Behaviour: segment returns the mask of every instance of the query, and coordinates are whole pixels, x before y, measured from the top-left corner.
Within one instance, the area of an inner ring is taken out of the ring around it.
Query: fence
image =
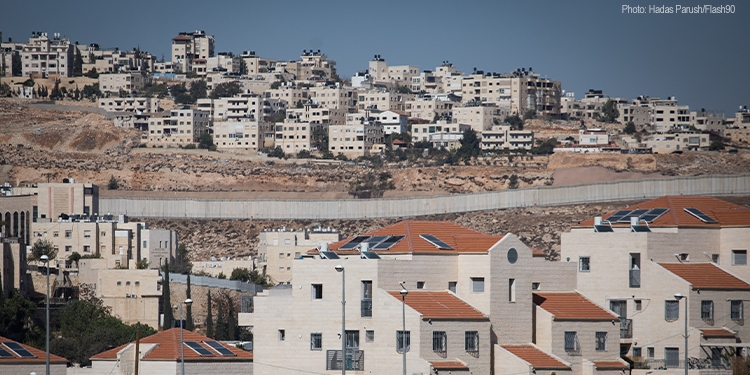
[[[750,194],[750,174],[736,175],[722,175],[631,180],[564,186],[541,187],[480,193],[424,197],[384,199],[298,200],[266,199],[238,199],[148,198],[100,198],[99,211],[128,215],[141,218],[193,218],[216,219],[356,219],[393,218],[535,206],[551,206],[625,200],[646,199],[669,195],[737,195]]]
[[[203,286],[227,289],[255,294],[263,290],[262,286],[237,280],[232,280],[220,279],[211,277],[191,275],[191,285],[196,286]],[[169,277],[171,283],[176,283],[187,284],[187,275],[171,273],[170,272]]]

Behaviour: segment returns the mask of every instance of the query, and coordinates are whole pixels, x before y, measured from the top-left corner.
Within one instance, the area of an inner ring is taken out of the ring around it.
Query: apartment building
[[[329,108],[315,101],[307,100],[301,105],[299,105],[295,108],[287,108],[287,118],[292,119],[295,121],[308,122],[312,124],[333,125],[343,125],[347,120],[347,112],[343,109]]]
[[[264,147],[270,147],[270,143],[267,142],[266,135],[273,130],[273,123],[268,122],[251,117],[249,118],[237,118],[213,122],[213,133],[214,143],[219,149],[226,150],[257,152]]]
[[[207,72],[219,72],[232,74],[235,73],[239,73],[240,69],[240,57],[232,56],[225,52],[219,52],[216,56],[212,57],[208,57],[206,60],[206,66]]]
[[[19,43],[7,42],[2,42],[2,37],[0,34],[0,77],[6,77],[21,76],[22,74],[21,52],[23,51],[23,44]]]
[[[178,36],[172,38],[172,46],[171,61],[174,73],[186,73],[192,71],[193,60],[200,59],[205,60],[214,56],[214,36],[205,34],[205,31],[200,30],[193,32],[180,32]]]
[[[309,98],[323,107],[331,109],[340,109],[346,112],[356,109],[357,103],[357,92],[353,88],[342,86],[338,83],[334,85],[322,85],[309,88]]]
[[[428,121],[434,121],[437,116],[437,118],[448,119],[452,116],[452,109],[456,103],[448,99],[447,96],[428,95],[422,96],[406,101],[405,106],[405,112],[409,114],[409,117],[422,119]]]
[[[257,74],[266,73],[270,72],[275,71],[275,67],[277,63],[277,60],[267,58],[263,58],[256,55],[255,51],[245,51],[239,56],[245,63],[247,71],[247,75],[254,78]]]
[[[579,137],[578,141],[579,145],[586,146],[594,146],[609,145],[609,135],[606,130],[598,128],[594,129],[595,128],[589,129],[583,128],[585,129],[579,129]]]
[[[74,45],[80,53],[83,60],[82,70],[83,74],[88,73],[94,69],[99,73],[121,73],[131,71],[153,72],[156,61],[156,57],[148,53],[135,48],[129,51],[122,51],[116,48],[112,49],[101,49],[98,44],[93,43],[88,45]]]
[[[719,112],[711,112],[701,108],[701,111],[695,111],[690,113],[693,124],[695,128],[701,131],[709,132],[721,135],[724,131],[725,125],[725,118],[723,113]]]
[[[734,141],[747,143],[750,142],[750,112],[747,108],[747,106],[741,106],[738,112],[735,113],[735,117],[732,125],[727,127],[725,131],[724,136]]]
[[[739,342],[747,342],[750,332],[744,326],[744,302],[750,295],[750,285],[746,281],[750,275],[747,263],[747,245],[750,241],[750,209],[714,198],[704,197],[668,196],[648,201],[581,222],[561,237],[561,262],[577,265],[577,289],[594,302],[608,307],[620,317],[620,346],[622,353],[637,363],[637,369],[667,369],[674,373],[683,372],[685,306],[688,310],[689,356],[698,358],[703,370],[731,370],[729,363]],[[674,297],[677,293],[687,301]]]
[[[529,150],[534,146],[534,135],[533,131],[525,130],[513,130],[510,125],[495,125],[489,130],[482,131],[480,138],[481,141],[480,146],[483,150],[495,149],[516,150],[522,149]]]
[[[39,183],[35,187],[24,189],[26,193],[36,194],[36,205],[32,217],[33,220],[44,219],[55,220],[63,214],[75,214],[90,215],[98,213],[98,207],[99,187],[91,183],[76,183],[74,179],[63,179],[63,183]]]
[[[263,94],[265,98],[271,99],[282,100],[286,101],[292,107],[298,104],[307,102],[310,94],[307,88],[303,87],[298,87],[292,82],[286,82],[281,84],[278,88],[266,90]]]
[[[175,147],[198,143],[201,134],[209,131],[211,121],[208,112],[196,109],[181,108],[156,114],[149,119],[149,132],[146,144],[150,146],[154,146],[159,145],[167,147]]]
[[[334,229],[320,227],[316,228],[295,230],[285,228],[267,229],[259,234],[258,253],[256,264],[260,271],[264,274],[275,284],[291,284],[293,280],[292,275],[293,260],[299,259],[302,255],[306,255],[308,250],[318,247],[323,243],[333,243],[341,240],[341,234]]]
[[[509,107],[500,107],[495,104],[480,103],[473,102],[453,107],[450,121],[455,124],[469,125],[475,132],[480,133],[486,130],[490,130],[495,125],[501,124],[509,114],[510,110]]]
[[[407,100],[413,100],[414,96],[413,94],[403,94],[395,92],[391,92],[381,89],[367,89],[369,90],[360,91],[357,104],[357,109],[361,111],[367,109],[389,110],[396,111],[405,112],[406,104]]]
[[[133,72],[131,73],[119,73],[103,74],[99,75],[99,87],[102,93],[118,93],[123,92],[129,95],[135,91],[140,90],[151,80],[144,72]]]
[[[326,126],[321,124],[301,121],[293,117],[286,117],[283,122],[277,122],[274,126],[275,130],[274,147],[279,147],[287,154],[296,154],[303,150],[310,151],[313,149],[313,134],[317,128],[323,128]]]
[[[114,97],[109,98],[100,98],[98,102],[98,107],[108,112],[120,112],[145,113],[161,112],[160,99],[156,98],[138,97],[128,97],[124,98]]]
[[[562,88],[560,82],[545,78],[524,68],[510,73],[499,74],[495,73],[486,73],[480,70],[462,78],[462,103],[493,103],[501,107],[509,107],[511,114],[522,115],[529,110],[534,110],[537,114],[556,118],[561,115]]]
[[[644,146],[651,148],[653,153],[668,153],[679,152],[689,150],[707,150],[710,144],[710,139],[709,134],[705,134],[693,132],[682,132],[676,133],[653,134],[643,141]]]
[[[618,122],[625,124],[632,121],[636,126],[644,126],[650,124],[651,119],[649,106],[641,101],[635,101],[629,102],[618,102],[617,106],[619,113]]]
[[[374,81],[390,81],[397,86],[404,86],[411,87],[411,78],[420,75],[418,66],[403,65],[401,66],[388,66],[385,60],[379,55],[375,55],[373,59],[369,63],[368,72]]]
[[[384,132],[382,123],[376,121],[362,120],[360,121],[347,122],[346,124],[333,124],[328,126],[329,132],[329,149],[335,156],[340,153],[349,158],[355,158],[369,155],[375,152],[379,152],[379,148],[383,145]]]
[[[374,110],[370,112],[372,117],[383,125],[385,135],[393,134],[394,133],[399,134],[408,132],[408,116],[406,113],[391,111],[384,111],[380,112]]]
[[[562,99],[561,106],[561,116],[566,119],[590,119],[597,120],[603,117],[602,107],[610,100],[618,107],[618,111],[626,111],[627,108],[620,109],[620,106],[625,106],[629,104],[627,99],[617,98],[611,98],[604,95],[602,90],[598,90],[590,89],[581,100],[576,100],[573,93],[566,93]],[[630,121],[622,117],[625,122]]]
[[[667,99],[663,99],[646,97],[640,97],[633,100],[633,105],[642,107],[646,105],[649,109],[649,119],[648,123],[652,126],[654,131],[660,133],[665,133],[673,129],[677,129],[688,130],[694,122],[694,118],[692,117],[688,106],[678,106],[677,101],[673,96]]]
[[[330,79],[336,74],[335,66],[336,62],[328,59],[328,57],[319,50],[316,51],[312,50],[303,50],[300,60],[284,62],[277,62],[276,67],[282,71],[286,71],[290,73],[294,74],[296,80],[309,81],[325,80]]]
[[[46,32],[33,32],[28,43],[23,45],[20,55],[22,64],[22,75],[26,77],[40,77],[45,78],[51,75],[59,77],[68,77],[72,76],[73,70],[74,46],[68,39],[61,38],[59,33],[54,33],[51,39]]]
[[[453,64],[448,61],[443,61],[441,65],[436,67],[433,71],[433,75],[440,80],[440,87],[439,92],[446,93],[461,94],[462,88],[463,72],[457,71]]]
[[[467,125],[454,123],[448,123],[445,121],[437,121],[436,123],[422,124],[412,124],[411,134],[413,143],[420,142],[432,141],[431,137],[437,134],[461,134],[471,126]]]

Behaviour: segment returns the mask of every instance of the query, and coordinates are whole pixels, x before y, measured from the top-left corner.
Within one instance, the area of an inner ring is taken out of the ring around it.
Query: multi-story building
[[[562,235],[561,260],[577,266],[577,289],[596,303],[607,306],[620,317],[620,350],[644,369],[674,369],[673,373],[683,373],[685,306],[688,310],[688,356],[697,358],[702,370],[731,370],[729,362],[734,355],[736,343],[749,341],[750,331],[744,327],[744,303],[750,296],[750,285],[746,281],[750,275],[746,254],[750,243],[750,209],[714,198],[704,197],[668,196],[645,202],[581,222]]]
[[[746,143],[750,142],[750,112],[746,106],[742,107],[741,106],[739,111],[735,113],[735,117],[732,125],[727,127],[725,131],[724,136],[736,142],[742,142]]]
[[[238,75],[240,68],[240,57],[232,56],[225,52],[219,52],[217,56],[206,58],[206,67],[208,72],[220,72],[233,74],[237,73]]]
[[[217,148],[225,150],[240,150],[256,152],[265,147],[271,146],[266,141],[266,134],[273,130],[273,123],[268,122],[251,117],[247,118],[234,118],[213,122],[213,138]]]
[[[437,121],[436,123],[420,124],[412,124],[411,134],[413,143],[420,142],[432,141],[431,137],[437,134],[462,134],[465,130],[470,129],[469,125],[454,123],[448,123],[444,121]]]
[[[344,124],[328,125],[329,133],[329,150],[335,155],[340,153],[350,158],[369,155],[377,150],[378,145],[382,145],[384,135],[383,130],[383,126],[380,122],[367,119],[348,121]]]
[[[618,122],[625,124],[632,121],[637,126],[644,126],[650,124],[651,119],[649,106],[641,97],[631,102],[626,101],[617,103],[617,107],[619,112]]]
[[[4,298],[10,298],[12,290],[17,289],[22,295],[26,295],[27,291],[26,272],[27,261],[26,244],[25,239],[18,237],[0,237],[0,277],[3,277],[0,281],[0,296]]]
[[[721,135],[723,133],[725,126],[725,118],[723,113],[719,112],[711,112],[701,108],[701,111],[691,112],[691,118],[694,122],[693,125],[696,129]]]
[[[69,40],[60,37],[59,33],[55,33],[50,40],[46,32],[34,32],[30,38],[28,43],[23,45],[21,53],[22,69],[22,75],[28,77],[47,77],[51,75],[61,77],[68,77],[72,76],[73,70],[74,46]]]
[[[144,113],[152,113],[161,111],[160,103],[160,99],[156,98],[138,97],[128,97],[124,98],[114,97],[108,98],[101,98],[98,102],[100,108],[108,112],[121,112]]]
[[[149,119],[148,136],[147,145],[162,145],[168,147],[172,147],[185,146],[189,144],[194,144],[200,141],[200,135],[209,131],[211,121],[208,112],[196,109],[182,108],[156,114]]]
[[[135,91],[140,90],[149,82],[149,77],[143,72],[134,72],[130,73],[119,73],[103,74],[99,75],[99,86],[102,93],[118,93],[123,92],[129,95]]]
[[[374,81],[388,81],[394,85],[411,87],[412,77],[419,76],[419,67],[406,65],[400,66],[388,66],[385,60],[379,55],[375,55],[373,59],[369,63],[368,72]]]
[[[172,39],[172,65],[174,73],[184,73],[191,72],[193,60],[200,59],[205,60],[214,56],[214,36],[205,34],[205,31],[199,30],[194,32],[180,32],[179,35]]]
[[[428,121],[434,121],[436,118],[447,119],[451,118],[453,109],[455,102],[449,100],[446,96],[426,95],[427,96],[422,96],[406,101],[405,110],[411,118],[417,118]]]
[[[457,71],[453,64],[448,61],[444,61],[442,64],[434,69],[433,74],[435,77],[440,79],[441,86],[440,92],[445,93],[449,93],[460,94],[462,91],[463,72]]]
[[[309,81],[330,79],[336,74],[335,61],[329,60],[325,54],[321,54],[321,50],[313,51],[304,50],[299,61],[277,62],[276,67],[281,70],[294,74],[297,80]]]
[[[483,131],[480,138],[481,140],[480,147],[483,149],[497,149],[516,150],[521,149],[530,150],[534,144],[534,135],[533,131],[527,130],[513,130],[510,125],[497,125],[488,130]]]
[[[456,106],[452,108],[451,122],[455,124],[467,125],[479,134],[486,130],[490,130],[495,125],[500,125],[509,114],[509,107],[499,107],[494,104],[482,104],[478,102],[472,102],[460,106]]]
[[[278,122],[274,124],[275,130],[274,147],[280,147],[286,154],[296,154],[302,151],[311,151],[313,148],[313,136],[315,129],[325,127],[325,125],[309,122],[301,121],[293,117],[288,117],[282,122]]]
[[[41,219],[55,220],[63,214],[69,215],[73,214],[90,215],[98,213],[98,203],[99,189],[97,185],[90,183],[77,183],[72,179],[64,179],[62,183],[40,183],[27,192],[36,194],[36,205],[32,217],[34,221]]]
[[[579,130],[579,134],[578,145],[591,146],[609,145],[609,135],[606,130],[602,129],[588,129],[584,128]]]
[[[464,77],[462,81],[462,102],[467,103],[471,102],[494,103],[501,107],[509,107],[511,114],[521,115],[530,110],[534,110],[539,115],[554,117],[559,117],[561,113],[562,88],[560,82],[545,78],[532,72],[519,69],[511,73],[500,74],[494,73],[486,73],[479,71]]]
[[[310,94],[307,88],[303,87],[298,87],[292,82],[286,82],[277,88],[266,90],[263,94],[265,98],[271,99],[282,100],[286,101],[289,105],[291,107],[307,102]]]
[[[98,44],[92,43],[87,46],[83,45],[75,45],[83,60],[82,71],[83,75],[95,69],[99,73],[121,73],[130,71],[153,72],[156,59],[153,55],[135,48],[130,51],[122,51],[116,48],[112,49],[101,49]]]
[[[408,115],[405,113],[393,111],[385,111],[379,112],[374,110],[370,112],[374,118],[382,124],[384,128],[384,134],[387,135],[395,133],[399,134],[408,132]]]
[[[387,110],[405,112],[406,102],[414,98],[414,94],[404,94],[395,92],[391,92],[381,89],[370,89],[365,91],[360,91],[357,104],[357,109],[361,111],[367,109],[377,109],[382,111]]]
[[[644,146],[651,148],[653,153],[668,153],[679,152],[689,150],[707,150],[710,144],[709,134],[705,134],[693,132],[681,132],[675,133],[653,134],[643,141]]]
[[[6,77],[21,76],[22,74],[21,52],[23,51],[23,44],[19,43],[7,42],[2,42],[2,37],[0,34],[0,77]]]
[[[293,272],[294,259],[299,259],[302,255],[306,255],[308,250],[318,247],[323,243],[333,243],[341,240],[340,233],[334,229],[321,227],[308,229],[292,230],[284,227],[276,230],[265,230],[259,234],[258,255],[256,259],[256,266],[275,284],[291,284]]]
[[[247,69],[246,75],[252,77],[256,77],[256,75],[263,73],[268,73],[275,70],[277,60],[267,58],[263,58],[256,55],[255,51],[245,51],[239,56],[244,63],[246,71]]]
[[[688,106],[677,106],[677,100],[673,97],[664,100],[657,98],[652,98],[646,97],[633,100],[634,104],[639,105],[649,105],[650,123],[653,127],[655,132],[665,133],[671,130],[679,128],[683,130],[688,130],[694,121],[692,117]]]
[[[340,109],[347,112],[356,109],[357,101],[357,92],[350,87],[341,86],[338,82],[334,85],[322,85],[309,88],[309,98],[320,105],[322,107],[333,109]]]
[[[347,120],[347,112],[343,109],[330,108],[311,100],[306,100],[301,106],[299,105],[295,108],[287,108],[287,118],[294,119],[295,121],[308,122],[312,124],[333,125],[343,125]]]

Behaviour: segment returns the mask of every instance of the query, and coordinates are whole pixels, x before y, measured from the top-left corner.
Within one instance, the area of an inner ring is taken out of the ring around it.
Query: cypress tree
[[[218,340],[227,340],[228,338],[226,317],[224,309],[224,303],[220,300],[219,300],[217,316],[216,329],[215,338]]]
[[[235,315],[234,310],[234,305],[231,297],[228,293],[226,296],[228,306],[227,319],[227,330],[229,340],[237,340],[237,324]]]
[[[192,314],[192,306],[188,305],[186,309],[186,329],[192,331],[194,330],[194,324]],[[191,299],[191,292],[190,273],[188,273],[187,276],[187,284],[186,295],[187,299]]]
[[[173,318],[171,302],[171,298],[169,286],[169,262],[167,261],[165,265],[164,274],[164,278],[162,291],[163,313],[164,318],[162,329],[165,330],[171,328]]]
[[[210,289],[208,290],[207,305],[206,328],[206,336],[211,338],[215,338],[214,335],[214,330],[212,310],[212,303],[211,298]]]

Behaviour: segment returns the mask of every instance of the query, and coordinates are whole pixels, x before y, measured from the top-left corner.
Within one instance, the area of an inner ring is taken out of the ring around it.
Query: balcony
[[[364,371],[364,351],[353,348],[351,349],[347,349],[345,362],[346,370],[359,371]],[[342,350],[326,350],[326,370],[342,370]]]
[[[641,284],[641,277],[640,270],[638,269],[631,269],[629,272],[629,286],[632,288],[639,288]]]
[[[372,317],[372,299],[367,298],[361,300],[361,317]]]
[[[632,330],[632,319],[629,319],[621,318],[620,337],[622,339],[632,339],[633,335]]]

